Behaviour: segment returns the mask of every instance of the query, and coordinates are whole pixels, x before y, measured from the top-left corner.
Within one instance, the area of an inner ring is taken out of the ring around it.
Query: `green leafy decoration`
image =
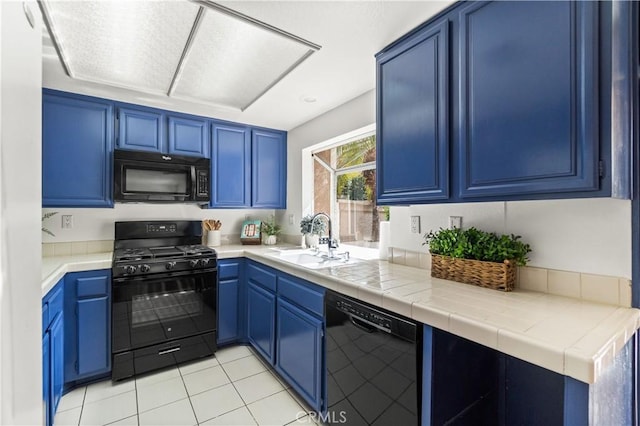
[[[458,258],[471,259],[501,263],[505,260],[511,260],[520,266],[525,266],[528,260],[527,254],[531,252],[531,246],[522,242],[521,237],[513,234],[503,235],[482,231],[472,227],[464,231],[458,228],[446,229],[440,228],[437,232],[431,231],[424,235],[424,245],[428,245],[430,252],[434,254]]]
[[[43,213],[42,218],[42,222],[47,219],[57,214],[59,212],[46,212],[48,213]],[[41,231],[53,237],[55,237],[55,234],[51,231],[43,226],[42,225]]]

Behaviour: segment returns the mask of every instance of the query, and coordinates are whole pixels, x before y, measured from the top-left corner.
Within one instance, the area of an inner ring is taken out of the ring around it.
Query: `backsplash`
[[[391,223],[390,246],[413,251],[426,251],[423,235],[431,230],[448,227],[449,216],[462,216],[462,229],[472,227],[496,233],[521,235],[523,241],[531,245],[532,251],[529,256],[528,266],[558,270],[575,271],[590,274],[631,278],[631,201],[606,198],[584,199],[469,203],[418,205],[403,207],[391,207],[390,212]],[[412,233],[409,225],[411,216],[419,216],[422,230],[418,233]]]
[[[113,251],[113,240],[98,240],[94,241],[80,241],[72,242],[50,243],[42,243],[42,256],[45,257],[62,256],[77,255],[109,252]]]
[[[518,274],[516,284],[516,288],[551,294],[589,301],[624,307],[631,307],[631,281],[625,278],[535,267],[525,266],[518,268]],[[389,262],[429,270],[431,266],[431,255],[426,252],[417,252],[394,247],[389,247]]]
[[[222,221],[222,233],[230,238],[236,235],[239,242],[242,222],[247,219],[258,219],[263,220],[274,214],[274,210],[242,209],[208,209],[188,204],[160,204],[116,203],[114,208],[47,208],[42,210],[42,214],[54,211],[59,213],[43,221],[42,226],[53,232],[55,236],[42,233],[42,242],[51,243],[114,240],[114,222],[118,221],[141,220],[192,220],[215,219]],[[62,229],[62,215],[72,215],[73,228],[69,229]]]

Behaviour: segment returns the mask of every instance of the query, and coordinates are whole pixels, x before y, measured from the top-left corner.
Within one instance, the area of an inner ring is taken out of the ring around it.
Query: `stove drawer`
[[[164,343],[122,353],[114,354],[113,359],[112,380],[116,381],[139,375],[148,372],[180,364],[186,362],[213,355],[216,349],[216,343],[215,332],[212,332]]]

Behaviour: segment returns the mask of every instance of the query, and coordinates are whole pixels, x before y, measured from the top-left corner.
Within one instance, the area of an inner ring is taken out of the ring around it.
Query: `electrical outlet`
[[[294,225],[294,214],[289,214],[289,220],[288,218],[289,225]]]
[[[61,224],[62,229],[72,229],[73,227],[73,216],[71,215],[63,215],[61,216],[62,222],[62,226]]]
[[[449,229],[453,229],[456,228],[460,229],[462,226],[462,217],[460,216],[449,216]]]
[[[410,221],[411,229],[411,233],[420,233],[420,216],[411,216],[411,223]]]

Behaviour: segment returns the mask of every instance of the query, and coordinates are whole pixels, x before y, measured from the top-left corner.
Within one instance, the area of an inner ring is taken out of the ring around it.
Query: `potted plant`
[[[428,245],[432,258],[431,276],[505,291],[513,291],[516,275],[516,266],[524,266],[528,260],[527,256],[531,251],[530,245],[520,241],[521,236],[512,235],[503,235],[482,231],[472,227],[466,230],[458,228],[448,229],[440,229],[435,232],[431,231],[423,236],[425,240],[424,245]]]
[[[275,220],[275,216],[272,215],[266,220],[262,222],[261,228],[263,235],[263,243],[267,245],[272,245],[276,244],[277,240],[277,236],[281,231],[281,227],[277,224]]]
[[[321,218],[313,222],[313,215],[307,215],[302,218],[300,224],[300,228],[301,232],[305,237],[305,244],[310,247],[318,246],[318,236],[324,233],[326,229],[326,224],[325,220]]]

